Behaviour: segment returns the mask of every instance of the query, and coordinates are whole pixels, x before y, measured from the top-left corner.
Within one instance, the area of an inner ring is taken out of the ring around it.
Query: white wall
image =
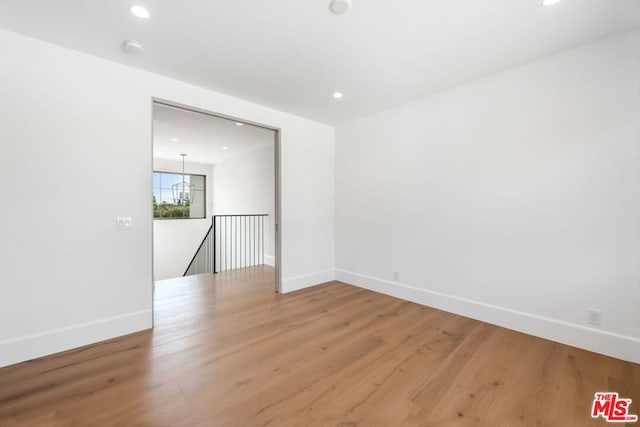
[[[282,291],[287,291],[332,279],[334,270],[334,165],[333,128],[255,104],[5,31],[0,29],[0,162],[0,182],[20,182],[21,186],[4,186],[0,226],[0,275],[2,282],[0,305],[0,366],[151,327],[152,255],[151,128],[152,96],[281,128],[282,132]],[[118,232],[114,229],[116,216],[132,216],[134,230]]]
[[[336,256],[338,279],[504,326],[640,363],[640,83],[640,32],[636,31],[607,39],[477,81],[336,128]],[[591,307],[602,310],[602,327],[588,328],[586,314]],[[399,281],[393,281],[393,272],[399,272]]]
[[[206,213],[204,219],[157,219],[153,221],[153,268],[155,281],[182,276],[208,230],[211,225],[212,205],[213,195],[212,186],[213,165],[189,162],[185,162],[185,172],[193,174],[206,175]],[[173,172],[182,172],[182,162],[163,159],[153,159],[153,167],[154,171]]]
[[[265,223],[265,246],[264,250],[266,263],[273,265],[275,253],[274,234],[275,197],[274,144],[248,152],[221,162],[217,162],[213,167],[213,192],[214,214],[260,214],[265,213],[269,215]]]

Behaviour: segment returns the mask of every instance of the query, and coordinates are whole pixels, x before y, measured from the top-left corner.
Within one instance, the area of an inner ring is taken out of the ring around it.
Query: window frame
[[[153,209],[152,218],[154,220],[188,220],[207,219],[207,175],[205,174],[190,173],[174,172],[170,171],[158,170],[153,169],[152,173],[152,177],[157,173],[183,176],[197,176],[203,178],[203,193],[204,199],[203,203],[204,211],[202,217],[155,217],[155,211],[153,208],[153,202],[152,205],[152,211]],[[152,184],[152,193],[155,191],[156,187]]]

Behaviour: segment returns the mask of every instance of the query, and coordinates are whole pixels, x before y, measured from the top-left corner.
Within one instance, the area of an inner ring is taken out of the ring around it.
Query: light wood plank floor
[[[11,426],[469,426],[578,426],[607,425],[604,421],[589,418],[594,392],[609,390],[633,399],[632,413],[640,414],[640,366],[562,345],[335,282],[285,295],[273,293],[273,270],[266,266],[211,276],[207,275],[159,283],[156,289],[156,329],[0,369],[0,426]]]

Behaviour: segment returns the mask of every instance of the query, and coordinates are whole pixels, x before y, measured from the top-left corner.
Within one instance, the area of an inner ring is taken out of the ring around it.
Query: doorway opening
[[[161,283],[166,286],[196,277],[207,281],[210,275],[219,281],[237,274],[258,273],[264,285],[265,276],[276,292],[280,291],[279,174],[280,131],[276,128],[242,119],[205,111],[161,100],[153,100],[153,232],[152,237],[154,291],[156,285]]]

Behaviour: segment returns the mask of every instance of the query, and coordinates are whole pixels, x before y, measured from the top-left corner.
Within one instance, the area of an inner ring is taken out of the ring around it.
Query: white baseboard
[[[281,293],[293,292],[294,291],[330,281],[335,279],[335,270],[326,270],[322,271],[288,278],[282,280],[281,289]]]
[[[44,356],[75,348],[151,328],[152,324],[152,310],[147,310],[136,312],[53,330],[42,333],[19,337],[0,342],[0,367],[6,366]]]
[[[275,257],[270,255],[264,255],[264,264],[273,267],[275,267]]]
[[[386,280],[342,270],[336,270],[335,279],[349,284],[460,315],[557,342],[640,364],[640,339],[633,337],[600,330],[576,324],[484,303]]]

